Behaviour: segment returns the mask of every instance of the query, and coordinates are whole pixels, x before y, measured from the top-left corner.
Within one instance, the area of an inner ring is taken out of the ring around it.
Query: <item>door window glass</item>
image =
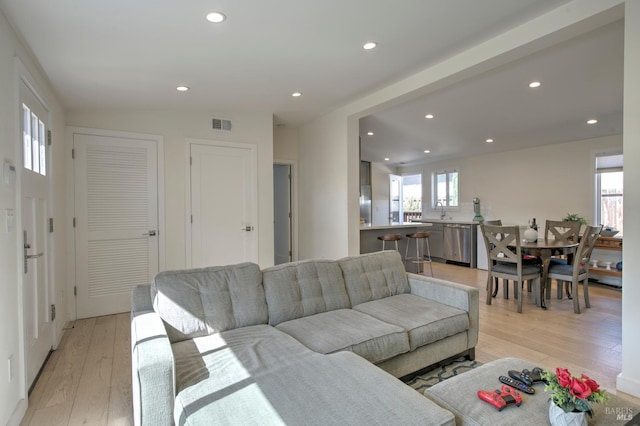
[[[45,137],[46,131],[44,123],[40,119],[27,105],[23,104],[23,144],[24,168],[46,176],[46,150]]]

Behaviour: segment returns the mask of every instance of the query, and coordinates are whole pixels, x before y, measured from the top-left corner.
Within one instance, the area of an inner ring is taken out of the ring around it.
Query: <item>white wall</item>
[[[62,333],[67,310],[64,296],[66,278],[65,257],[66,239],[63,225],[66,215],[66,193],[64,184],[65,162],[63,157],[64,131],[64,112],[37,64],[18,40],[2,13],[0,11],[0,163],[8,162],[20,170],[22,157],[18,150],[19,130],[17,93],[18,89],[18,75],[30,75],[35,86],[50,112],[50,127],[53,132],[51,155],[53,162],[48,169],[54,188],[52,215],[57,228],[53,236],[53,249],[51,264],[53,271],[53,296],[59,315],[55,323],[55,341],[51,343],[56,346]],[[20,209],[17,199],[19,192],[19,179],[15,185],[7,185],[0,179],[0,286],[2,294],[0,304],[0,424],[18,424],[26,408],[26,390],[24,379],[22,318],[21,267],[21,254]],[[15,220],[15,231],[7,232],[5,221],[5,209],[13,209]],[[8,375],[8,357],[14,355],[15,377],[10,381]],[[24,67],[25,73],[19,70],[17,57]]]
[[[348,180],[348,146],[347,142],[348,128],[346,118],[327,116],[301,128],[300,133],[299,158],[300,169],[299,204],[300,219],[299,234],[299,259],[318,258],[339,258],[347,255],[349,243]],[[358,211],[355,221],[359,223],[359,210],[358,197],[356,196],[356,207]],[[360,183],[356,176],[355,181],[356,186]],[[357,163],[359,170],[359,159]]]
[[[625,224],[624,235],[623,266],[623,281],[624,285],[622,307],[622,371],[618,377],[617,386],[620,390],[640,397],[640,365],[638,361],[640,352],[640,341],[638,329],[640,322],[640,285],[638,281],[640,274],[640,264],[637,257],[640,252],[640,223],[637,219],[640,208],[640,146],[640,120],[640,53],[640,2],[634,0],[626,2],[625,21],[625,54],[624,85],[625,89],[624,106],[624,214],[628,219]]]
[[[281,127],[275,126],[273,132],[274,133],[273,140],[273,155],[275,160],[297,161],[298,159],[299,130],[297,128]]]
[[[593,224],[595,220],[594,213],[594,157],[596,153],[622,149],[622,135],[608,137],[584,140],[515,151],[505,151],[495,154],[466,158],[449,162],[432,163],[400,169],[400,173],[419,172],[423,173],[423,198],[424,216],[438,218],[440,213],[430,210],[428,201],[431,197],[431,174],[437,170],[456,166],[460,172],[460,201],[463,206],[471,206],[473,197],[480,197],[484,219],[502,219],[503,223],[525,225],[534,216],[539,224],[543,226],[546,219],[559,220],[568,213],[578,213]],[[471,209],[455,209],[447,208],[447,215],[459,219],[470,220],[474,217]]]
[[[111,111],[68,111],[66,124],[73,126],[144,133],[164,136],[165,162],[165,245],[166,269],[180,269],[186,267],[186,214],[185,208],[186,144],[185,139],[189,138],[254,144],[258,146],[258,217],[259,263],[261,267],[272,266],[274,261],[273,229],[273,119],[270,113],[187,111],[127,111],[123,110]],[[223,116],[233,121],[233,131],[229,133],[211,130],[211,117]]]

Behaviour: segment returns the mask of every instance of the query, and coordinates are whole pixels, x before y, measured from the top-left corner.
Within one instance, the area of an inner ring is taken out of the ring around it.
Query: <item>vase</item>
[[[552,402],[550,402],[549,411],[549,419],[552,426],[587,426],[587,420],[585,412],[566,412],[561,408]]]
[[[536,230],[532,228],[529,228],[525,230],[523,235],[525,240],[528,242],[533,242],[537,241],[538,237],[538,234]]]

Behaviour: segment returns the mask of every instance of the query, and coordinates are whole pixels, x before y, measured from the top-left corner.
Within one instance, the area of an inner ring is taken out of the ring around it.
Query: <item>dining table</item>
[[[533,242],[522,239],[521,246],[523,254],[539,257],[542,263],[540,293],[538,297],[538,306],[543,309],[547,309],[544,298],[549,267],[552,255],[557,254],[569,255],[574,253],[575,249],[580,244],[576,241],[567,241],[543,238],[539,238]]]

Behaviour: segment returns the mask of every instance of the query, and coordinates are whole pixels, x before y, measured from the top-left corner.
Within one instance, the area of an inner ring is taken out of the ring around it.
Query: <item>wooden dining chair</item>
[[[602,229],[602,225],[598,226],[587,226],[580,240],[580,243],[573,258],[573,264],[568,264],[556,263],[549,266],[547,277],[547,284],[549,289],[551,279],[556,279],[560,288],[562,282],[571,282],[573,298],[574,312],[580,314],[578,287],[578,283],[582,282],[585,302],[585,307],[590,308],[590,304],[588,290],[589,263],[593,249]]]
[[[577,221],[562,221],[546,220],[545,227],[545,239],[549,239],[551,238],[565,242],[570,240],[574,242],[578,240],[581,226],[581,222]],[[550,259],[550,265],[557,264],[568,264],[572,263],[572,255],[565,256],[561,253],[557,253]],[[558,282],[557,291],[557,299],[563,299],[563,286]],[[546,288],[547,299],[550,299],[551,289],[551,281],[547,279]],[[571,290],[568,282],[567,281],[565,289],[568,298],[571,299]]]
[[[496,219],[494,220],[485,220],[483,223],[486,225],[493,225],[502,226],[502,219]],[[495,283],[493,287],[492,293],[492,297],[496,297],[499,290],[499,278],[494,278]],[[503,285],[503,298],[508,299],[508,295],[509,291],[508,286],[508,280],[504,280]]]
[[[524,297],[523,285],[528,279],[533,281],[536,296],[540,293],[540,284],[541,272],[539,267],[535,265],[527,265],[523,264],[520,233],[519,226],[508,226],[488,225],[484,224],[480,225],[487,252],[488,260],[487,293],[486,303],[490,305],[492,297],[492,285],[495,278],[514,281],[514,292],[518,305],[517,309],[518,313],[522,313],[522,301]]]

